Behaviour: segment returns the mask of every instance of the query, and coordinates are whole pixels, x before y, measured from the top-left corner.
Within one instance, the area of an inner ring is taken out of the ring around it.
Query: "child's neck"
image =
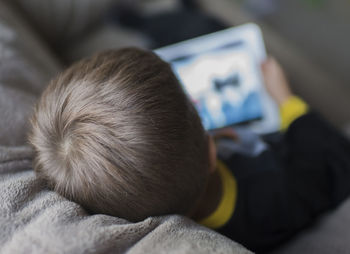
[[[192,217],[195,221],[199,221],[207,217],[213,213],[215,211],[219,204],[222,196],[222,184],[221,177],[218,171],[216,170],[215,172],[210,175],[207,187],[204,194],[197,207],[197,208]]]

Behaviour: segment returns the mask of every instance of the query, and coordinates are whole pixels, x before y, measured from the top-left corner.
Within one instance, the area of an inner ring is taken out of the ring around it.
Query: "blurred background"
[[[119,24],[140,31],[148,37],[150,43],[148,47],[155,48],[225,28],[249,22],[255,22],[262,28],[269,53],[277,57],[283,64],[292,83],[293,89],[314,107],[326,115],[333,122],[349,131],[350,109],[350,0],[207,0],[149,0],[147,1],[121,1],[113,14]]]
[[[302,97],[314,108],[322,113],[336,125],[350,132],[350,0],[159,0],[49,0],[0,0],[0,2],[6,2],[21,12],[26,21],[54,54],[63,66],[83,57],[104,49],[134,46],[153,49],[215,31],[249,22],[255,22],[261,27],[268,52],[279,60],[289,76],[293,90]]]
[[[134,26],[154,38],[154,47],[161,46],[209,31],[218,30],[223,26],[227,26],[252,21],[264,24],[276,33],[295,46],[306,56],[345,83],[350,83],[350,48],[350,0],[217,0],[213,1],[205,0],[149,0],[147,1],[125,1],[119,5],[123,7],[116,13],[121,22],[128,26]],[[147,17],[143,20],[138,20],[129,15],[128,9]],[[167,37],[157,35],[157,29],[162,30],[168,32]],[[180,27],[182,31],[179,36]]]

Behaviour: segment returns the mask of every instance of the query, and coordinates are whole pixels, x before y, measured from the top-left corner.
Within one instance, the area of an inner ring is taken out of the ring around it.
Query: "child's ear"
[[[214,172],[215,172],[216,168],[216,162],[217,158],[216,151],[216,146],[213,137],[210,135],[208,135],[208,139],[209,159],[209,172],[210,174]]]

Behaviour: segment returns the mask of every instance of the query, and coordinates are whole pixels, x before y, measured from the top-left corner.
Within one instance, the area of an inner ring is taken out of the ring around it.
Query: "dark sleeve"
[[[324,195],[328,197],[327,204],[328,207],[333,207],[337,205],[349,195],[350,191],[350,142],[342,133],[332,126],[316,113],[310,113],[301,117],[294,122],[287,131],[285,138],[286,154],[285,165],[288,170],[288,174],[292,176],[291,180],[299,180],[297,185],[299,196],[302,189],[309,190],[309,194],[303,195],[308,203],[312,203],[313,197],[313,192],[322,191]]]
[[[286,133],[281,137],[279,141],[257,157],[249,157],[236,154],[224,162],[231,168],[237,180],[238,188],[238,196],[235,211],[230,221],[219,231],[254,251],[266,251],[288,239],[301,229],[311,223],[313,219],[323,212],[337,205],[348,196],[350,189],[350,145],[348,140],[338,131],[315,113],[308,113],[292,123]]]

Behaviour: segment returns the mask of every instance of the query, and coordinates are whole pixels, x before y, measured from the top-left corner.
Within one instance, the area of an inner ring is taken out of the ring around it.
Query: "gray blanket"
[[[89,215],[78,205],[65,199],[53,192],[42,188],[41,184],[36,178],[31,169],[31,151],[26,147],[16,147],[12,148],[1,148],[0,177],[0,253],[133,253],[249,253],[230,240],[196,224],[185,218],[176,215],[165,217],[149,218],[139,223],[130,223],[122,219],[101,215]]]
[[[131,223],[123,219],[102,215],[90,215],[81,207],[77,204],[69,201],[44,187],[42,182],[37,179],[32,169],[32,161],[33,153],[31,149],[26,143],[26,136],[28,129],[28,119],[32,111],[33,105],[50,78],[58,72],[61,68],[60,64],[49,51],[34,35],[29,26],[4,2],[0,1],[0,253],[138,253],[251,253],[244,248],[227,238],[199,225],[184,217],[174,215],[150,218],[138,223]]]
[[[176,215],[164,217],[150,218],[138,223],[130,223],[122,219],[104,215],[89,215],[78,205],[65,199],[53,192],[42,188],[42,184],[36,178],[31,168],[31,151],[26,147],[15,147],[9,148],[1,147],[0,153],[0,253],[137,253],[250,253],[238,245],[224,237],[196,224],[188,219]]]

